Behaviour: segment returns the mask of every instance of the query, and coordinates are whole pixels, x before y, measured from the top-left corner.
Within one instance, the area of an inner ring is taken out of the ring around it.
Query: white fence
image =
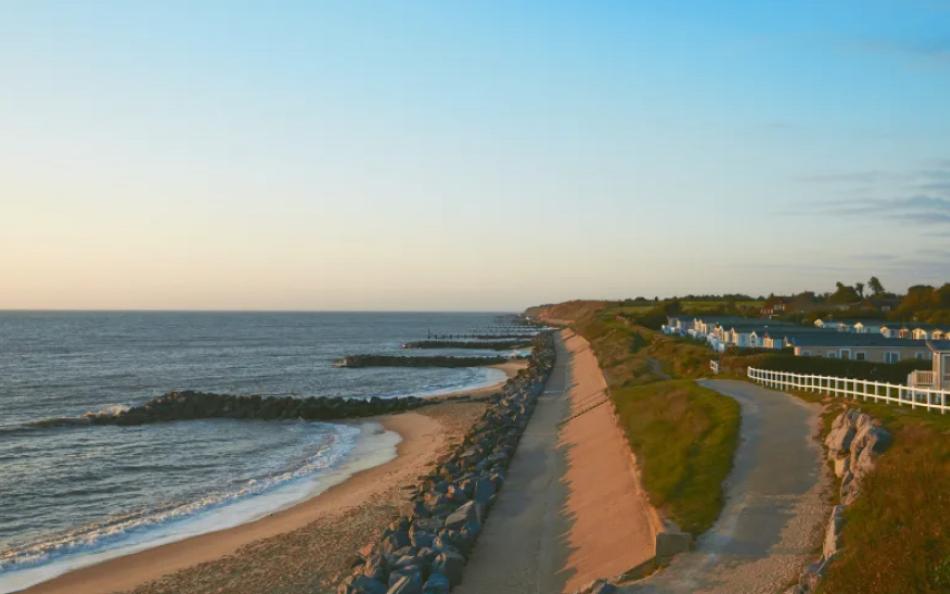
[[[920,407],[945,413],[950,407],[950,391],[932,389],[858,379],[758,369],[749,367],[746,373],[750,379],[774,388],[800,390],[881,402],[894,403],[900,405],[908,405],[914,408]]]

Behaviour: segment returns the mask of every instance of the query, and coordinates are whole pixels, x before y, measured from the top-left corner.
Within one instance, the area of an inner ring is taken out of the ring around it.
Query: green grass
[[[950,591],[950,487],[950,417],[876,405],[864,408],[882,420],[894,435],[894,444],[878,460],[876,468],[863,481],[860,497],[846,511],[846,522],[842,534],[843,552],[831,564],[818,592],[826,594],[926,594]]]
[[[638,458],[643,484],[654,506],[663,511],[683,529],[697,535],[709,528],[718,516],[723,504],[722,482],[730,471],[738,437],[739,423],[739,406],[735,401],[696,384],[691,380],[671,380],[613,390],[612,397],[631,446]]]
[[[591,342],[608,378],[615,404],[642,471],[644,486],[655,506],[690,532],[701,533],[716,519],[722,504],[721,484],[731,467],[739,426],[739,408],[732,400],[683,380],[661,381],[650,368],[649,359],[656,359],[673,378],[694,378],[704,375],[712,352],[700,345],[660,335],[637,324],[637,316],[651,314],[651,309],[617,308],[606,302],[562,305],[562,318],[575,320],[575,328]],[[816,393],[798,393],[803,399],[832,405],[823,417],[825,428],[844,406],[857,407],[880,420],[894,436],[894,441],[865,480],[860,497],[846,512],[842,552],[829,567],[818,591],[823,594],[901,594],[950,592],[950,463],[950,417],[918,409],[839,398],[833,400]],[[744,368],[782,355],[742,354],[723,357],[725,375],[745,379]],[[881,379],[879,369],[851,367],[847,371]],[[805,365],[810,361],[803,360],[782,365]],[[702,307],[700,302],[684,304],[689,308]],[[905,377],[907,369],[891,370]]]
[[[950,505],[950,415],[942,415],[921,409],[841,398],[833,398],[810,392],[791,392],[798,397],[827,405],[823,418],[825,435],[832,419],[846,408],[857,408],[879,420],[894,435],[893,445],[879,457],[875,468],[863,481],[860,497],[845,511],[846,522],[842,534],[843,551],[830,565],[818,591],[822,594],[901,594],[950,592],[950,515],[944,512]]]
[[[719,515],[723,504],[722,484],[731,469],[738,436],[740,418],[739,407],[734,400],[696,384],[691,379],[708,375],[709,350],[691,341],[673,339],[638,324],[630,306],[621,307],[607,303],[573,302],[556,306],[556,318],[573,320],[572,327],[589,341],[608,382],[612,398],[631,447],[640,465],[644,488],[654,506],[688,532],[697,535],[708,529]]]

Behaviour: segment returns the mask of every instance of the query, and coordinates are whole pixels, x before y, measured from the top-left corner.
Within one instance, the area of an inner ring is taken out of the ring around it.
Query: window
[[[843,359],[850,359],[851,353],[849,349],[841,349],[840,352],[840,358]]]
[[[861,361],[865,361],[867,358],[866,353],[862,351],[859,351],[855,352],[855,360]]]
[[[828,351],[826,354],[827,358],[837,358],[837,352],[833,351]]]
[[[900,359],[900,354],[897,352],[885,352],[885,363],[897,363]]]
[[[924,360],[925,358],[925,353],[921,352],[916,352],[915,355],[915,359],[920,360]]]
[[[812,355],[811,351],[805,350],[806,351],[801,351],[801,356],[810,356]]]

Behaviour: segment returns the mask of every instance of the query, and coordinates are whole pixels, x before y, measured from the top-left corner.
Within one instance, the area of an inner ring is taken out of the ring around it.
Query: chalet
[[[910,337],[916,340],[941,340],[947,337],[947,329],[943,327],[939,327],[931,324],[920,324],[916,323],[910,325]]]
[[[849,327],[846,323],[828,318],[819,318],[814,321],[814,327],[825,330],[834,330],[840,332],[845,332],[849,331]]]
[[[939,341],[930,341],[926,343],[932,359],[932,370],[917,370],[908,375],[908,385],[912,387],[937,389],[938,390],[950,390],[950,340],[943,340]]]
[[[770,317],[774,315],[781,314],[785,312],[787,308],[787,303],[783,300],[777,300],[771,303],[768,303],[761,308],[760,313],[763,317]]]
[[[788,344],[793,347],[796,356],[813,356],[846,359],[884,363],[893,363],[909,359],[926,359],[930,355],[926,342],[896,338],[888,338],[883,335],[839,333],[811,333],[807,334],[791,335],[786,338]]]
[[[671,335],[677,335],[682,336],[686,335],[688,330],[691,326],[691,322],[688,318],[680,316],[667,316],[667,323],[661,327],[664,334]]]
[[[775,327],[766,329],[763,341],[763,348],[777,349],[793,348],[796,337],[815,335],[825,336],[838,334],[835,330],[818,328],[818,327],[801,326],[783,327]]]
[[[887,324],[880,320],[855,319],[847,320],[836,320],[828,318],[824,319],[820,318],[815,320],[814,327],[825,329],[832,329],[841,332],[848,332],[858,334],[874,334],[881,333],[881,329]]]
[[[850,331],[857,334],[881,334],[881,329],[885,324],[885,322],[878,320],[854,320],[847,322],[850,326]]]

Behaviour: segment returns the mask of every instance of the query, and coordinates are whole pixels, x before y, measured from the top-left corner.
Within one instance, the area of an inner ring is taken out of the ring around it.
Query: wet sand
[[[226,592],[235,594],[332,591],[335,578],[347,569],[356,551],[372,539],[386,522],[408,506],[409,489],[453,443],[461,440],[468,428],[485,410],[482,402],[445,402],[411,412],[362,420],[378,422],[403,437],[394,460],[360,472],[311,499],[249,523],[179,541],[82,568],[23,591],[32,594],[98,594],[134,590],[137,594]]]

